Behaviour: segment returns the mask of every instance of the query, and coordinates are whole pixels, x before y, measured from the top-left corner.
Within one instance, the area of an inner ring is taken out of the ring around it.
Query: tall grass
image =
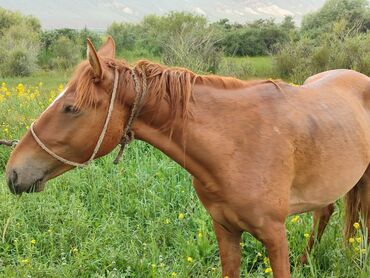
[[[44,192],[37,194],[27,194],[17,197],[10,194],[5,183],[3,169],[0,173],[0,276],[5,277],[220,277],[221,272],[216,241],[209,216],[200,203],[191,185],[191,177],[173,161],[145,143],[136,141],[127,148],[123,162],[117,166],[112,165],[113,155],[99,159],[85,169],[76,169],[49,182]],[[370,277],[369,248],[357,239],[361,236],[360,229],[349,248],[344,247],[342,236],[342,205],[339,204],[324,235],[321,243],[316,246],[307,266],[301,266],[298,261],[307,241],[306,235],[311,230],[311,215],[307,214],[287,220],[291,268],[294,277]],[[58,91],[59,82],[67,82],[66,76],[52,75],[41,75],[27,79],[9,79],[3,80],[10,89],[12,95],[0,104],[1,121],[8,123],[8,133],[1,127],[0,138],[21,136],[28,126],[14,120],[14,115],[26,115],[26,119],[36,118],[48,103],[51,90]],[[242,277],[259,277],[270,276],[267,255],[261,243],[246,233],[242,245],[243,254]],[[17,96],[11,88],[16,87],[18,82],[24,82],[25,89],[38,86],[41,81],[40,95],[31,101]],[[0,164],[4,167],[9,153],[8,149],[0,148]]]

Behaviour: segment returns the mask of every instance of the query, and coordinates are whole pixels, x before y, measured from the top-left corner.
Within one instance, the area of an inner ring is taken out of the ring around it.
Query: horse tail
[[[345,226],[344,235],[347,243],[348,243],[348,239],[354,235],[354,230],[355,230],[353,225],[355,222],[359,222],[359,217],[361,209],[361,204],[360,191],[359,187],[362,185],[363,181],[362,177],[359,182],[346,194],[345,199]]]

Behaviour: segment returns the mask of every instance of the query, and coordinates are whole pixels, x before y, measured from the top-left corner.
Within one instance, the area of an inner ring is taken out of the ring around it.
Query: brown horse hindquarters
[[[295,177],[292,184],[290,202],[290,214],[311,210],[329,205],[347,193],[354,186],[364,173],[369,164],[370,152],[370,117],[368,100],[370,95],[370,85],[369,78],[361,74],[350,71],[330,71],[330,78],[325,78],[325,72],[320,79],[302,88],[305,92],[300,96],[305,105],[302,110],[302,116],[297,124],[295,139]]]

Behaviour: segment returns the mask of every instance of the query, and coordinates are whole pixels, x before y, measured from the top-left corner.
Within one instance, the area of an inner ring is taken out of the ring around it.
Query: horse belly
[[[302,173],[302,177],[296,179],[296,183],[292,185],[290,195],[290,214],[294,214],[309,211],[323,207],[335,202],[337,200],[342,197],[353,188],[362,176],[367,168],[368,163],[364,161],[352,160],[348,160],[344,162],[336,161],[325,166],[323,165],[314,168],[316,175],[313,175],[313,171],[307,171],[306,173]],[[307,179],[307,172],[309,172],[310,177]],[[334,167],[329,166],[334,164],[338,164]],[[339,167],[338,163],[342,163],[341,167]]]

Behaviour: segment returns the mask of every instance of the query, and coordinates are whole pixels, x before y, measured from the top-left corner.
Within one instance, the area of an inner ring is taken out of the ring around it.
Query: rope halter
[[[88,165],[93,161],[97,154],[101,146],[106,134],[108,126],[112,116],[114,105],[116,99],[119,76],[117,67],[115,67],[115,76],[114,83],[108,110],[104,125],[101,132],[92,154],[89,159],[85,162],[81,163],[71,161],[58,155],[45,145],[36,134],[34,128],[34,122],[31,124],[30,129],[32,135],[37,144],[46,152],[54,158],[63,163],[69,165],[76,167],[84,167]],[[131,69],[131,74],[133,78],[134,82],[135,93],[136,93],[131,114],[123,130],[123,135],[119,144],[121,145],[120,150],[115,160],[114,159],[114,164],[117,164],[122,156],[126,144],[130,143],[134,138],[134,134],[131,128],[132,124],[136,119],[140,113],[142,104],[147,92],[146,77],[144,68],[142,68],[142,78],[143,80],[141,88],[143,90],[139,90],[139,84],[137,76],[134,69]]]

